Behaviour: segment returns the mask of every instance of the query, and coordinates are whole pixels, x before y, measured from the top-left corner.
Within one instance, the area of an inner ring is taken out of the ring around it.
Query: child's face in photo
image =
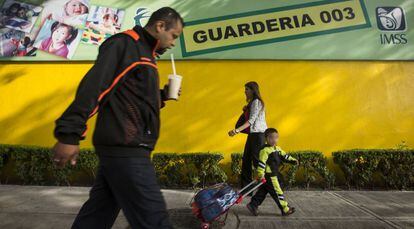
[[[272,146],[278,145],[277,144],[279,138],[279,134],[277,133],[270,133],[272,134],[268,135],[266,139],[268,144]]]
[[[103,20],[103,23],[104,25],[109,27],[110,26],[114,25],[115,23],[115,19],[114,15],[110,14],[109,14],[105,15],[105,16]]]
[[[26,13],[26,10],[23,8],[19,9],[17,12],[17,16],[21,18],[25,17]]]
[[[61,26],[55,30],[52,35],[52,41],[55,43],[62,43],[67,40],[70,36],[69,32],[69,28],[65,26]]]
[[[66,6],[66,11],[69,17],[70,16],[74,16],[81,15],[87,13],[87,7],[78,1],[74,0],[68,2]]]

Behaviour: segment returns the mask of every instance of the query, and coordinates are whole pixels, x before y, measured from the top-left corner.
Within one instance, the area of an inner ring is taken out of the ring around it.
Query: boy
[[[295,208],[289,207],[279,183],[278,178],[279,171],[278,170],[279,166],[282,161],[291,163],[298,164],[298,160],[285,153],[277,144],[279,136],[277,130],[273,128],[269,128],[265,130],[265,135],[267,143],[264,147],[259,154],[259,159],[257,171],[258,177],[259,179],[266,178],[266,183],[262,185],[256,193],[252,198],[250,203],[246,205],[248,209],[254,216],[258,216],[258,208],[262,203],[266,197],[268,192],[272,197],[282,212],[282,216],[286,216],[291,214],[295,212]]]

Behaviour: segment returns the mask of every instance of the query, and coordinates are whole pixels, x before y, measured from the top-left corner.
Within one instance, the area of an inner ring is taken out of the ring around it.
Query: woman
[[[264,133],[267,127],[265,116],[265,109],[263,100],[260,95],[259,86],[256,82],[249,82],[245,84],[245,90],[246,100],[248,104],[243,108],[244,113],[246,116],[246,121],[240,126],[233,130],[229,131],[229,136],[233,136],[243,131],[243,132],[248,133],[247,141],[246,142],[242,161],[241,182],[241,187],[244,187],[252,181],[252,166],[257,167],[259,151],[264,146],[265,142],[265,138]]]

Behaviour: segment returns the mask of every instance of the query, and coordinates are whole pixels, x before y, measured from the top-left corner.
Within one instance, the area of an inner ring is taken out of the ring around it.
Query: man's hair
[[[169,7],[163,7],[153,12],[148,21],[146,25],[147,27],[155,25],[157,21],[164,21],[166,25],[166,30],[173,28],[176,24],[178,20],[182,25],[184,28],[184,23],[183,19],[178,12],[173,9]]]
[[[265,130],[265,137],[267,137],[271,134],[274,133],[278,133],[277,129],[273,128],[269,128]]]

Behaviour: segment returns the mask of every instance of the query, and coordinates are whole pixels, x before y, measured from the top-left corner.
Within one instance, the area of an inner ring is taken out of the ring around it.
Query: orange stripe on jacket
[[[98,98],[98,104],[94,109],[89,116],[89,118],[90,118],[96,114],[99,108],[99,103],[102,99],[116,84],[131,68],[137,66],[135,65],[139,65],[136,63],[142,63],[140,62],[136,62],[131,65],[124,71],[119,75],[117,76],[111,86],[106,90],[102,93],[100,95]],[[138,41],[140,37],[139,36],[139,35],[135,30],[131,29],[123,32],[123,33],[128,35],[131,37],[136,41]],[[82,135],[82,137],[85,137],[88,129],[86,125],[86,128]],[[158,67],[154,65],[153,67],[157,68]],[[142,58],[140,58],[143,60],[146,60]],[[152,60],[147,60],[150,61]]]
[[[136,41],[138,41],[140,37],[139,36],[137,32],[132,29],[128,30],[127,30],[122,33],[124,33],[130,36]]]
[[[110,87],[101,93],[98,98],[98,103],[96,107],[94,109],[89,116],[89,118],[90,118],[95,115],[98,111],[99,107],[99,103],[104,97],[106,95],[113,89],[120,80],[121,79],[133,68],[139,65],[147,65],[152,67],[156,69],[158,69],[157,65],[147,62],[135,62],[129,66],[123,71],[118,75],[112,83]],[[85,137],[86,136],[87,128],[86,129],[82,135],[82,137]]]
[[[141,57],[141,60],[151,62],[153,60],[150,59],[145,57]]]

